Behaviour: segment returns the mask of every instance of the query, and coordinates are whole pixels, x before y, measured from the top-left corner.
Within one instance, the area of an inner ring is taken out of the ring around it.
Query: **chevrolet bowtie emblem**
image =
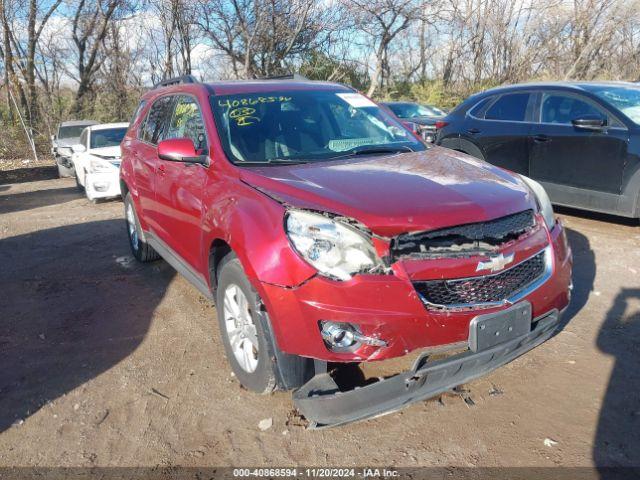
[[[510,264],[514,258],[514,253],[509,254],[505,257],[502,253],[497,256],[492,257],[487,261],[480,261],[477,266],[476,271],[477,272],[484,270],[489,270],[493,272],[499,271],[504,269],[506,265]]]

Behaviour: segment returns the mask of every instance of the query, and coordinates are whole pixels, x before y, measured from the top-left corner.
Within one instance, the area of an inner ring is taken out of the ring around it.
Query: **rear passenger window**
[[[478,118],[482,118],[487,106],[495,97],[487,97],[479,102],[469,110],[469,114],[474,117]]]
[[[141,139],[154,145],[163,139],[164,134],[172,112],[173,97],[169,96],[167,97],[163,97],[155,101],[150,110],[142,130],[142,134]]]
[[[541,109],[541,123],[564,124],[571,124],[573,119],[578,118],[585,115],[589,115],[593,114],[608,117],[603,112],[593,105],[574,96],[570,96],[558,94],[544,94]]]
[[[524,121],[526,116],[526,112],[530,94],[528,93],[514,93],[501,96],[486,112],[485,119],[495,120],[518,121]]]

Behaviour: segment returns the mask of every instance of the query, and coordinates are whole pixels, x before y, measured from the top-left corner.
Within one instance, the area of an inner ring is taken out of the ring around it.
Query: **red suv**
[[[248,389],[263,393],[277,388],[294,390],[294,403],[314,426],[335,425],[383,413],[442,392],[503,365],[551,337],[570,298],[572,257],[561,222],[555,219],[547,195],[537,183],[455,151],[425,145],[391,115],[357,91],[344,85],[295,79],[202,83],[184,77],[163,83],[144,95],[122,145],[121,184],[130,243],[134,257],[143,262],[162,257],[215,303],[226,354],[237,379]],[[411,369],[346,391],[337,374],[345,364],[384,360],[419,351]],[[435,361],[429,358],[435,350],[448,353]]]

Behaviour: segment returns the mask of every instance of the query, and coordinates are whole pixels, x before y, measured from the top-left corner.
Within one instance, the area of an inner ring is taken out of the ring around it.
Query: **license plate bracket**
[[[472,351],[477,352],[493,347],[499,344],[527,334],[531,331],[532,309],[530,302],[523,301],[508,309],[492,313],[477,316],[470,322],[469,339],[469,346]]]

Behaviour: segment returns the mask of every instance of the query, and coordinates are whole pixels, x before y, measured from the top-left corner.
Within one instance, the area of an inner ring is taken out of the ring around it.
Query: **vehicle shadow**
[[[40,190],[10,194],[0,195],[0,214],[10,213],[24,211],[47,206],[66,203],[83,197],[76,187],[62,187],[45,190]]]
[[[105,220],[58,227],[0,240],[0,290],[2,297],[0,306],[0,432],[38,411],[41,407],[96,377],[127,357],[139,346],[148,330],[155,308],[162,299],[175,271],[163,262],[146,265],[137,264],[129,252],[123,220]]]
[[[591,248],[589,240],[586,236],[573,229],[565,228],[566,235],[573,254],[573,269],[572,274],[573,288],[571,301],[561,320],[559,331],[561,331],[566,325],[586,304],[593,289],[596,273],[596,260],[595,253]]]
[[[22,183],[35,181],[55,179],[58,178],[58,171],[54,163],[52,165],[33,167],[27,167],[14,169],[10,170],[0,171],[0,184],[15,183]]]
[[[600,469],[601,478],[632,478],[624,476],[632,472],[611,471],[611,467],[640,467],[640,288],[627,288],[621,290],[613,301],[600,328],[596,342],[598,348],[603,352],[614,357],[614,364],[601,408],[592,452],[594,464]],[[574,263],[573,275],[574,287],[572,302],[563,320],[564,325],[585,306],[592,290],[596,272],[596,258],[587,238],[575,230],[567,229],[568,238],[573,251]],[[634,225],[637,220],[614,217],[587,212],[582,216],[629,225]]]
[[[614,364],[601,408],[593,449],[593,459],[596,466],[601,468],[602,478],[609,478],[610,471],[605,467],[640,467],[640,288],[623,288],[613,301],[597,337],[597,346],[603,352],[614,357]]]

